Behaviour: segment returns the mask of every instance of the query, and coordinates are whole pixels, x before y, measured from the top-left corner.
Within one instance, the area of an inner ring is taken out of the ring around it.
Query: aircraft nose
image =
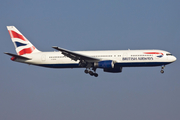
[[[177,59],[174,55],[172,59],[173,61],[173,62],[177,60]]]

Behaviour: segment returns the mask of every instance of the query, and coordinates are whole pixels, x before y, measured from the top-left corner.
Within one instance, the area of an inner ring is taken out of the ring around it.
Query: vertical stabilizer
[[[37,48],[35,48],[33,44],[24,37],[26,36],[22,36],[24,35],[19,31],[17,31],[19,30],[15,28],[17,27],[11,26],[7,26],[7,28],[13,43],[14,43],[15,49],[18,55],[31,54],[31,53],[40,52]]]

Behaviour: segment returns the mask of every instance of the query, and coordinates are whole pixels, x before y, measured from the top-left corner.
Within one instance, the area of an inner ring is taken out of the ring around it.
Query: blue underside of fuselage
[[[115,67],[147,67],[156,66],[160,66],[170,64],[170,62],[146,62],[148,63],[142,62],[143,63],[138,62],[136,63],[115,63]],[[79,64],[75,63],[77,64],[40,64],[36,66],[39,66],[51,68],[81,68],[83,67],[79,66]]]

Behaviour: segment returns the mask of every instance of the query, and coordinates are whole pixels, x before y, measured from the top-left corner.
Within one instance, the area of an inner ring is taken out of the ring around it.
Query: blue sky
[[[116,0],[112,1],[104,0],[89,1],[85,0],[77,0],[55,1],[45,0],[27,1],[19,0],[13,1],[7,0],[0,3],[0,37],[1,41],[0,48],[1,53],[0,76],[0,119],[5,120],[41,120],[39,119],[47,120],[51,119],[56,120],[62,119],[67,120],[117,120],[121,119],[128,120],[140,120],[144,119],[149,120],[180,120],[180,87],[179,60],[180,56],[179,52],[180,38],[180,0],[135,0]],[[53,69],[31,66],[11,61],[9,56],[2,53],[7,52],[15,53],[15,50],[6,27],[10,25],[15,25],[40,51],[54,51],[53,46],[57,46],[71,50],[109,50],[144,49],[159,49],[168,51],[175,55],[178,59],[176,62],[166,66],[164,75],[160,73],[160,67],[138,68],[123,68],[123,72],[117,74],[105,73],[100,69],[97,70],[99,77],[97,78],[84,74],[84,69]]]

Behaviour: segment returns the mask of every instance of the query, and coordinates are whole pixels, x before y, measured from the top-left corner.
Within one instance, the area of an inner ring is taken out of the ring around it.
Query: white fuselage
[[[160,50],[117,50],[95,51],[72,51],[59,47],[55,46],[51,47],[60,52],[42,52],[37,49],[18,29],[14,26],[7,26],[8,31],[10,35],[12,41],[15,47],[17,54],[13,54],[11,53],[5,52],[5,54],[12,56],[11,60],[24,63],[29,64],[45,67],[54,68],[86,68],[84,72],[93,76],[97,77],[96,68],[100,68],[104,70],[104,72],[110,72],[115,73],[122,72],[122,68],[125,67],[133,67],[154,66],[161,66],[161,73],[164,73],[164,69],[165,65],[169,64],[175,61],[176,61],[176,57],[174,56],[170,53],[166,51]]]
[[[173,55],[166,51],[160,50],[112,50],[108,51],[73,51],[80,54],[89,56],[103,60],[110,60],[114,61],[116,66],[123,67],[132,67],[151,66],[160,66],[168,64],[173,62],[177,59]],[[25,60],[17,59],[14,61],[30,64],[46,67],[55,68],[79,68],[82,66],[79,66],[79,60],[75,61],[65,56],[59,52],[38,52],[36,53],[21,55],[30,58],[32,59],[30,60]]]

